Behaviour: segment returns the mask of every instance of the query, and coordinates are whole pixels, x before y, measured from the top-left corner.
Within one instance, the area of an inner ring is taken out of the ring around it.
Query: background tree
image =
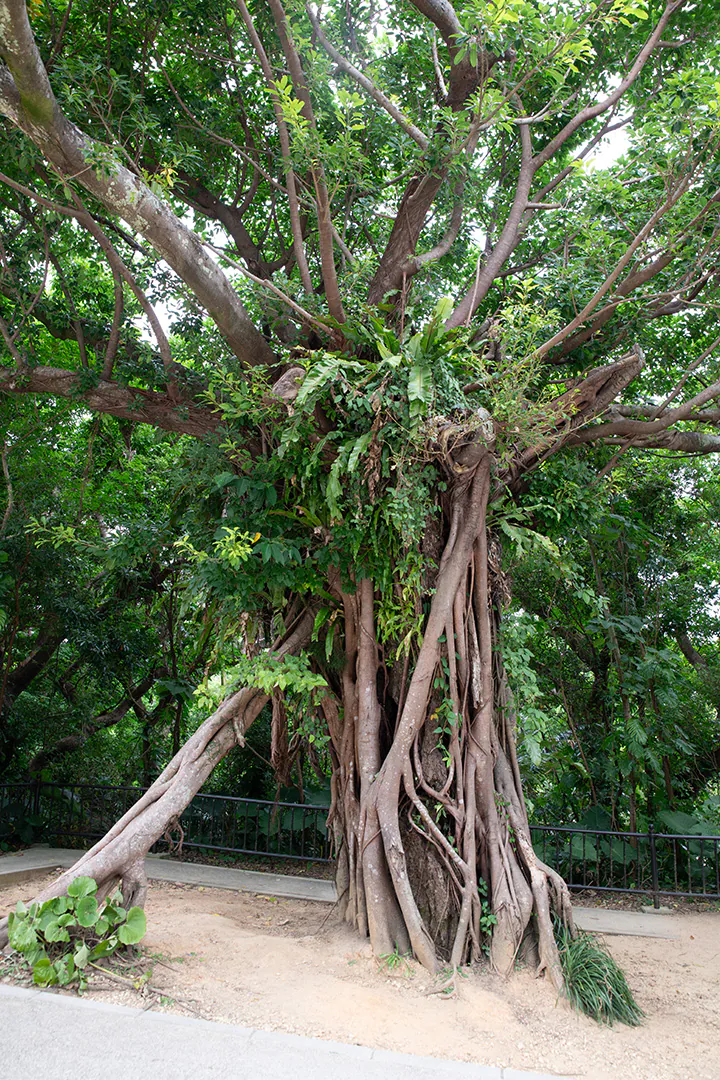
[[[116,417],[198,437],[227,456],[206,500],[224,501],[213,531],[205,505],[180,544],[205,590],[234,598],[247,619],[237,630],[247,655],[228,675],[238,686],[192,735],[137,804],[77,866],[108,888],[121,877],[128,902],[144,896],[143,855],[272,698],[278,761],[289,700],[323,713],[332,754],[339,890],[347,915],[381,954],[409,948],[431,970],[442,956],[455,965],[482,953],[483,881],[494,919],[491,960],[507,972],[523,942],[559,988],[562,984],[551,915],[571,919],[566,887],[532,850],[516,749],[515,715],[501,648],[501,616],[507,600],[499,536],[520,514],[515,502],[561,449],[601,444],[609,449],[606,475],[631,446],[703,454],[719,449],[715,349],[718,106],[715,5],[608,0],[591,3],[474,2],[457,11],[445,0],[417,0],[382,11],[331,4],[322,14],[296,3],[145,5],[43,4],[28,11],[20,0],[1,0],[0,112],[5,116],[2,331],[7,365],[0,386],[8,394],[52,394]],[[618,127],[627,131],[631,152],[610,172],[585,168],[594,147]],[[138,310],[153,333],[154,349],[140,348],[134,330]],[[155,308],[170,312],[170,333]]]
[[[517,706],[523,733],[521,757],[529,772],[527,789],[536,821],[576,821],[643,831],[652,822],[666,828],[680,809],[712,818],[712,784],[717,776],[717,487],[714,462],[658,460],[649,473],[641,456],[629,454],[613,473],[612,482],[597,484],[598,462],[595,454],[583,460],[559,461],[533,487],[533,498],[555,497],[533,511],[546,545],[532,544],[532,534],[518,536],[527,549],[511,571],[515,608],[505,627],[505,656],[518,693]],[[541,753],[548,742],[556,748],[552,756]]]

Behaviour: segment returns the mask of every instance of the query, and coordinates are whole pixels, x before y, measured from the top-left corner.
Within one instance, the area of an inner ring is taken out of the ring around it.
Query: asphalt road
[[[3,1080],[206,1080],[411,1080],[558,1080],[545,1075],[373,1050],[369,1048],[209,1022],[7,986],[0,986],[0,1075]]]

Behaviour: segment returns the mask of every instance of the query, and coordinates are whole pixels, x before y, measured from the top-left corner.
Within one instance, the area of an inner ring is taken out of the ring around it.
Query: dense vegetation
[[[6,507],[1,527],[3,669],[0,762],[5,777],[78,775],[153,784],[123,820],[42,899],[60,894],[78,871],[97,880],[101,896],[120,877],[127,905],[144,900],[143,855],[206,781],[245,794],[330,779],[339,891],[348,917],[382,955],[409,949],[429,968],[481,956],[492,912],[491,961],[509,971],[521,943],[560,989],[564,983],[552,919],[571,923],[566,885],[532,850],[527,818],[590,818],[633,827],[688,811],[716,822],[720,747],[717,639],[717,314],[719,83],[715,2],[495,0],[454,9],[444,0],[315,9],[280,0],[138,5],[0,1],[0,310]],[[593,153],[622,131],[627,151],[606,169],[593,166]]]

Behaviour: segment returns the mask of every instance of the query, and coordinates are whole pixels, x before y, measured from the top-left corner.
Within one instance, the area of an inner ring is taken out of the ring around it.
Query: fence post
[[[33,815],[39,816],[41,788],[42,782],[40,778],[37,776],[33,782]]]
[[[651,823],[648,828],[648,836],[650,848],[653,898],[653,905],[656,910],[660,907],[659,894],[659,885],[657,861],[656,842],[654,826]]]

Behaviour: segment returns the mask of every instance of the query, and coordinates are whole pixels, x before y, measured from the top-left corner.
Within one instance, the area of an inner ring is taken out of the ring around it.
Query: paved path
[[[335,883],[326,880],[197,864],[150,855],[146,860],[146,873],[153,879],[298,899],[334,903],[336,898]],[[672,915],[621,911],[598,908],[574,907],[575,922],[581,929],[603,934],[678,939],[680,934]],[[57,867],[71,867],[81,854],[77,850],[51,848],[38,845],[20,853],[0,857],[0,885],[40,876]]]
[[[320,1040],[156,1013],[46,992],[0,986],[0,1057],[2,1080],[93,1080],[217,1080],[350,1080],[556,1080],[557,1076],[401,1054]]]
[[[647,913],[599,908],[586,908],[574,906],[573,911],[576,924],[583,930],[610,935],[637,936],[677,940],[681,937],[677,922],[671,913]]]
[[[156,856],[148,856],[145,863],[147,875],[151,879],[183,883],[297,899],[303,899],[334,903],[336,899],[334,882],[326,880],[198,864]],[[0,885],[41,876],[58,867],[70,868],[82,854],[78,850],[50,848],[38,845],[16,854],[0,857]]]

